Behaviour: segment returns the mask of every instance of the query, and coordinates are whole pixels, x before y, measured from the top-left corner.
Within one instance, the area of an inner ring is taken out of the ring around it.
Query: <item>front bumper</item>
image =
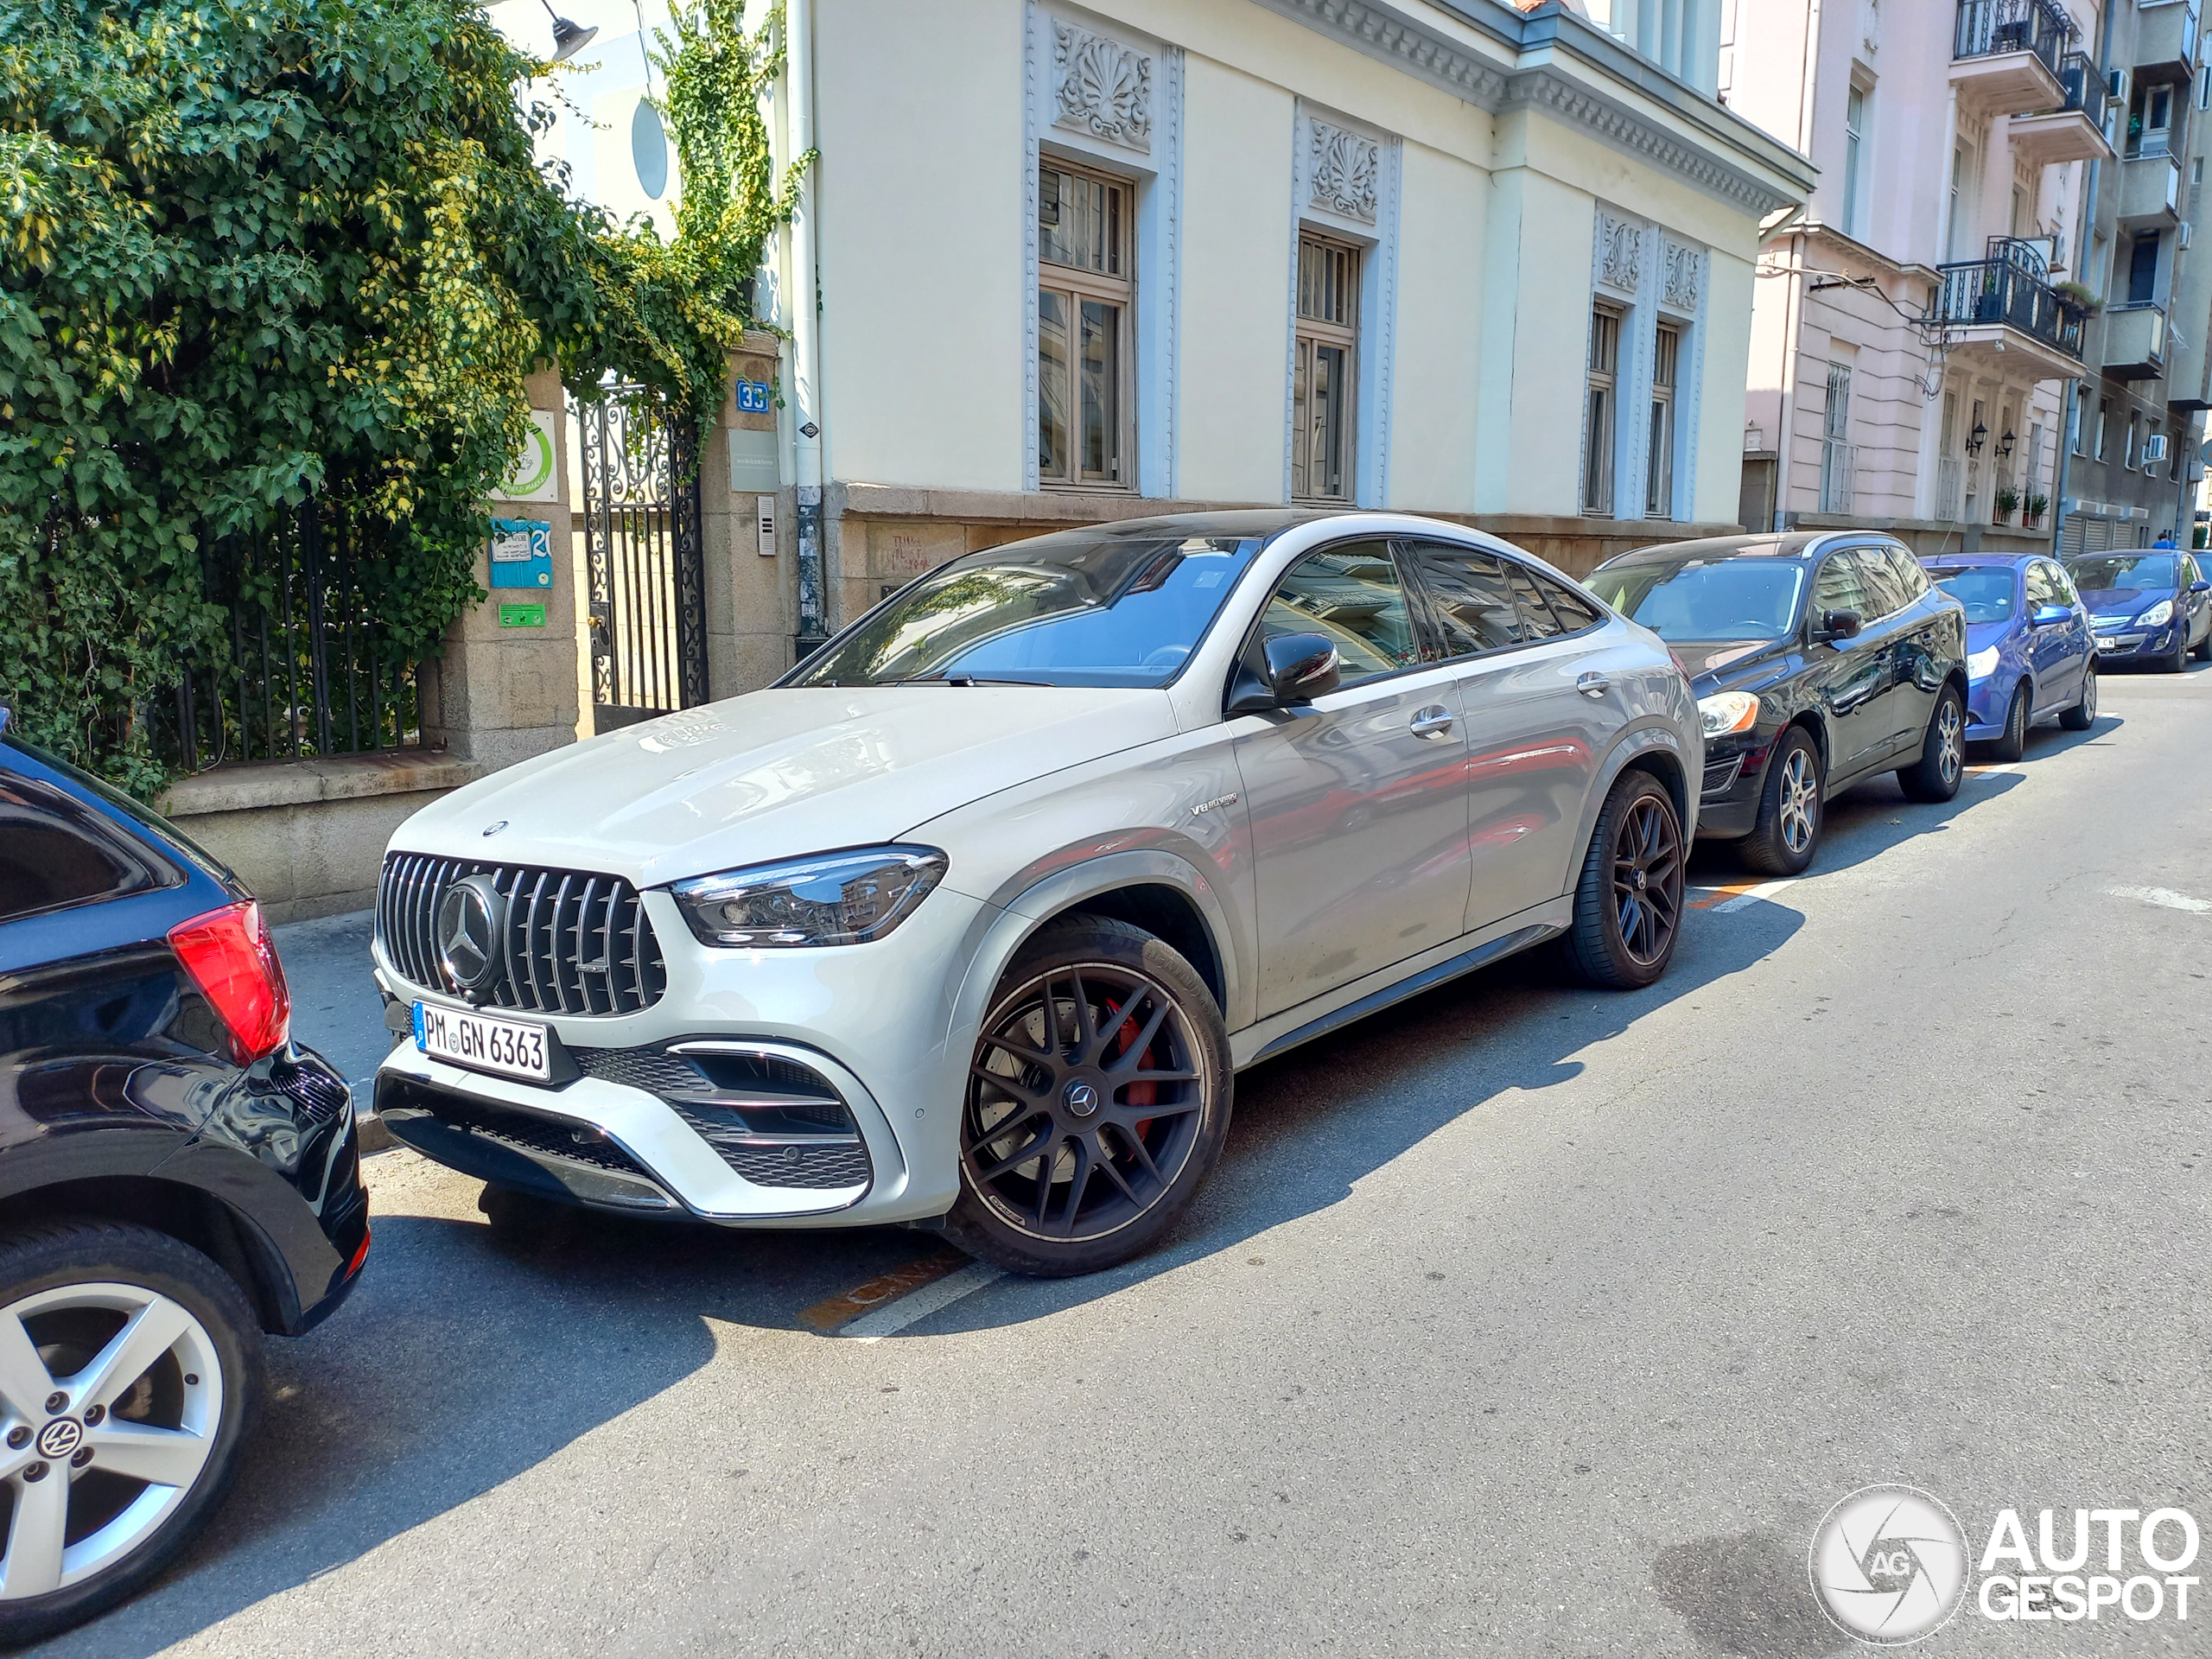
[[[1696,835],[1700,839],[1733,840],[1750,835],[1756,826],[1764,781],[1776,734],[1751,734],[1742,739],[1708,741],[1697,816]]]
[[[2108,632],[2100,630],[2095,638],[2096,654],[2101,663],[2152,660],[2171,655],[2175,646],[2177,630],[2185,624],[2171,624],[2164,627],[2149,631],[2130,628],[2117,629]]]
[[[396,1139],[463,1173],[608,1211],[743,1226],[861,1225],[942,1215],[957,1194],[957,1130],[970,1044],[955,1022],[955,1003],[980,942],[1000,911],[942,887],[889,937],[870,944],[812,950],[723,950],[698,944],[664,891],[642,895],[666,963],[666,988],[652,1007],[629,1015],[570,1017],[487,1008],[548,1026],[564,1049],[588,1062],[570,1082],[545,1084],[490,1075],[429,1057],[404,1036],[378,1071],[375,1106]],[[817,1079],[849,1116],[846,1161],[824,1165],[810,1147],[786,1177],[769,1151],[717,1128],[717,1107],[659,1082],[670,1052],[705,1046]],[[378,947],[378,982],[395,1001],[460,1005],[445,991],[406,982]]]
[[[2010,700],[2020,677],[2017,673],[1999,672],[1970,680],[1967,708],[1967,741],[1974,742],[1992,741],[2002,736],[2010,708]]]

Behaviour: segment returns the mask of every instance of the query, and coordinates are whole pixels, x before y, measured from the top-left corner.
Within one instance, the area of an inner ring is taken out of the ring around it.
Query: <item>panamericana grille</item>
[[[608,1050],[576,1047],[569,1052],[584,1075],[643,1090],[664,1101],[724,1163],[748,1181],[761,1186],[822,1190],[868,1185],[873,1166],[850,1110],[830,1081],[810,1068],[778,1056],[741,1051],[699,1051],[680,1054],[657,1048]]]
[[[484,999],[493,1007],[563,1015],[626,1014],[653,1007],[666,988],[663,956],[639,893],[626,880],[604,874],[502,865],[396,852],[385,862],[378,895],[376,925],[379,940],[393,966],[414,985],[454,992],[440,963],[435,931],[438,904],[448,889],[470,874],[488,874],[507,903],[499,976]]]

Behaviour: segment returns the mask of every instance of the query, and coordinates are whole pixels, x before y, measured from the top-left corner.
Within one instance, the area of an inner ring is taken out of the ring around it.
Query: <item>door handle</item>
[[[1603,697],[1611,688],[1610,677],[1598,671],[1584,672],[1576,681],[1576,690],[1594,699]]]
[[[1408,729],[1416,736],[1426,738],[1440,737],[1448,734],[1454,721],[1452,715],[1440,705],[1430,705],[1417,711],[1409,722]]]

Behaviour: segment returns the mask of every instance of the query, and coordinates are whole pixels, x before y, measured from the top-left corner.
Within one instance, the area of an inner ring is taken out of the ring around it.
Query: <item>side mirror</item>
[[[2070,607],[2062,605],[2044,605],[2035,610],[2031,618],[2031,627],[2038,629],[2051,626],[2064,626],[2074,620],[2074,613]]]
[[[1828,642],[1847,639],[1856,637],[1862,631],[1862,617],[1855,609],[1832,609],[1821,613],[1816,622],[1815,632],[1816,640]]]
[[[2212,581],[2199,579],[2190,582],[2189,591],[2193,594],[2202,594],[2212,590]]]
[[[1323,634],[1301,632],[1274,636],[1262,642],[1263,678],[1247,666],[1240,668],[1229,704],[1230,713],[1261,712],[1300,705],[1337,688],[1340,680],[1340,664],[1334,645]]]

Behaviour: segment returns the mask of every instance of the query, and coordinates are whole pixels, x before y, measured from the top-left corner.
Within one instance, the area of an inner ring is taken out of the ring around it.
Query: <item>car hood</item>
[[[2097,590],[2082,589],[2079,594],[2084,604],[2093,613],[2130,616],[2163,599],[2174,599],[2176,591],[2169,589],[2126,589]]]
[[[901,687],[773,689],[664,716],[553,751],[458,790],[416,814],[393,837],[394,847],[454,856],[616,874],[647,887],[695,874],[823,850],[892,841],[913,826],[1030,779],[1172,735],[1177,728],[1168,694],[1156,690],[931,685]]]
[[[1772,642],[1717,641],[1668,641],[1668,647],[1688,671],[1695,694],[1702,698],[1724,690],[1754,689],[1785,677],[1792,667],[1796,640],[1787,639]]]

